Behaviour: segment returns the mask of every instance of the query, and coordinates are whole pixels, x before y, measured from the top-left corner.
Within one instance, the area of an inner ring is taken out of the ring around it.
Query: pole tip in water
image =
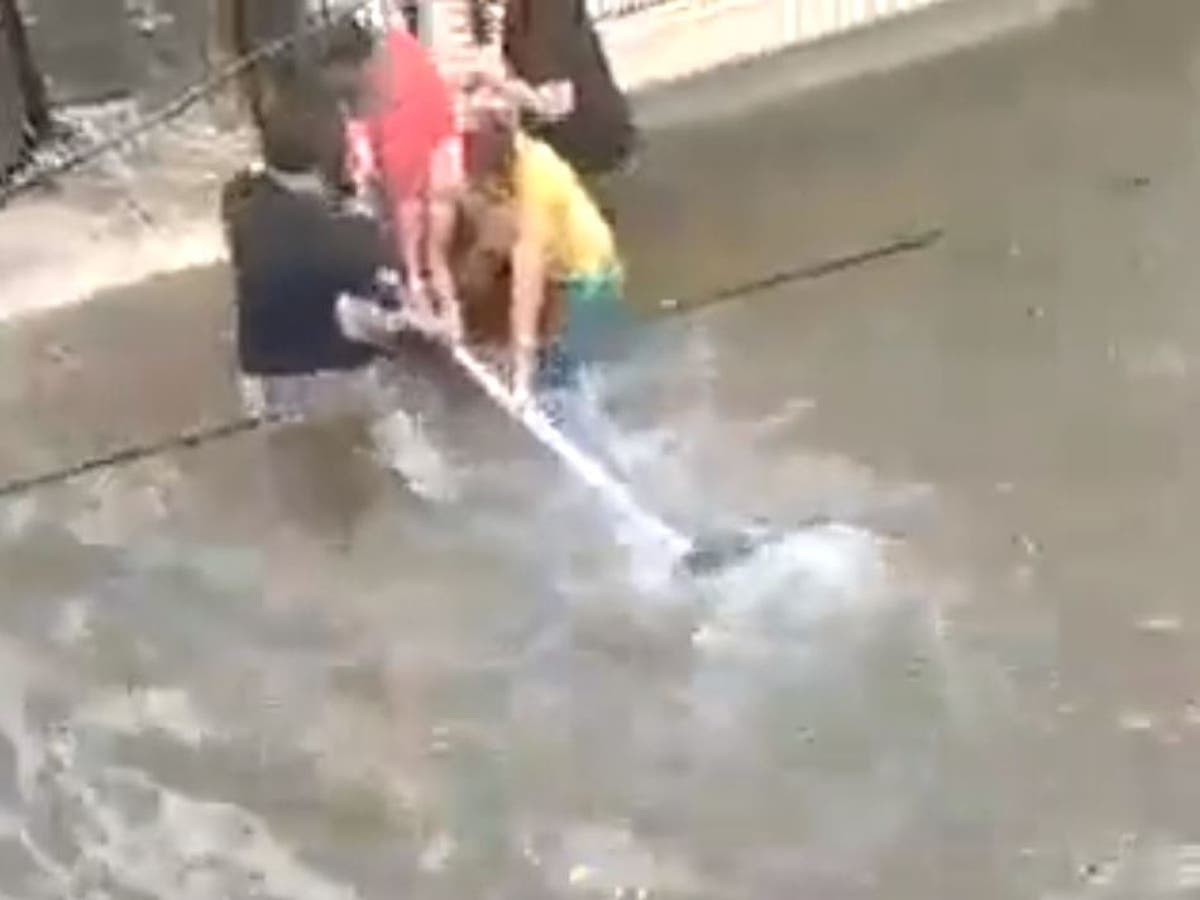
[[[768,541],[769,536],[743,532],[735,532],[703,536],[696,539],[691,548],[681,559],[679,565],[681,570],[691,576],[712,576],[733,565],[741,563]]]

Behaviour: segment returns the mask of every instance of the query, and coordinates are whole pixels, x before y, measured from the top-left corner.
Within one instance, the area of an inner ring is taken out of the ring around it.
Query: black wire
[[[61,468],[40,474],[10,481],[0,486],[0,498],[10,497],[36,489],[67,481],[95,470],[127,465],[149,457],[176,450],[195,448],[214,441],[257,429],[262,426],[280,421],[274,418],[258,416],[250,416],[211,426],[203,427],[171,436],[157,441],[129,446]]]
[[[782,270],[700,296],[679,305],[678,310],[689,311],[719,303],[743,299],[752,295],[786,283],[814,279],[896,255],[927,248],[940,240],[944,233],[942,228],[933,228],[925,231],[899,237],[889,242],[845,255],[798,267]]]

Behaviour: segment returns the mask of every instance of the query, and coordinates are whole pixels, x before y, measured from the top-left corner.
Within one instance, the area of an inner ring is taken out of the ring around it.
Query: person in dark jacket
[[[523,124],[526,131],[549,145],[587,180],[616,171],[628,164],[636,149],[638,137],[628,102],[616,84],[596,29],[587,11],[585,0],[507,0],[503,24],[503,53],[513,74],[537,90],[562,97],[570,112],[559,118],[528,116]]]
[[[346,303],[357,303],[361,322],[364,300],[379,294],[379,277],[391,261],[376,223],[370,217],[341,211],[331,200],[319,170],[331,143],[341,140],[341,128],[313,98],[290,93],[279,96],[267,110],[262,129],[263,170],[239,174],[224,188],[221,211],[235,272],[238,363],[242,373],[261,385],[267,406],[287,395],[299,400],[298,387],[336,379],[309,377],[363,372],[378,354],[365,326],[348,334],[344,322]],[[382,341],[386,315],[380,307],[378,340]]]
[[[441,455],[430,443],[411,408],[424,400],[419,358],[404,343],[408,320],[386,242],[373,218],[338,207],[320,173],[320,162],[329,154],[328,142],[342,139],[341,127],[311,95],[282,92],[267,109],[262,128],[263,169],[239,173],[224,189],[221,209],[235,276],[237,359],[247,413],[304,424],[269,434],[270,477],[288,521],[304,522],[344,542],[371,498],[358,463],[364,449],[401,475],[412,490],[431,499],[442,499],[453,489]]]

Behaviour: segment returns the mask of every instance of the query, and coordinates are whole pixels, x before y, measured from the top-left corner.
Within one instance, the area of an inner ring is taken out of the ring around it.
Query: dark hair
[[[326,32],[321,50],[322,64],[329,65],[341,64],[355,66],[363,65],[371,56],[374,50],[374,42],[370,31],[351,16],[346,16],[334,23]]]
[[[336,107],[327,101],[324,94],[298,78],[281,84],[271,98],[264,111],[261,139],[263,157],[267,165],[282,172],[303,173],[317,170],[337,152],[341,138],[340,120]]]
[[[509,117],[499,113],[481,115],[477,124],[466,132],[463,139],[464,157],[464,168],[470,183],[490,191],[511,195],[515,187],[513,180],[513,170],[516,159],[516,127]]]

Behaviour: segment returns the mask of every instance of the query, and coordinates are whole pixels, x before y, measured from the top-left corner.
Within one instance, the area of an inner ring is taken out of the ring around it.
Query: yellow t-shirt
[[[562,279],[600,275],[617,268],[615,242],[608,224],[571,167],[548,144],[519,133],[516,140],[516,155],[514,185],[516,203],[522,229],[529,229],[544,243],[550,275]]]

